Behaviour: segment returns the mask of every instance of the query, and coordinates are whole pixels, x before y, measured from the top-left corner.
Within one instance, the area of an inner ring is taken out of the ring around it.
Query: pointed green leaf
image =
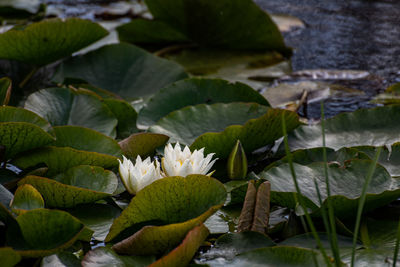
[[[205,146],[205,153],[216,153],[216,157],[223,159],[228,158],[232,148],[238,139],[242,143],[244,150],[249,153],[256,149],[273,143],[274,141],[283,136],[282,129],[282,115],[284,114],[286,121],[287,132],[296,128],[299,124],[297,113],[279,109],[269,109],[266,114],[256,119],[252,119],[246,122],[243,126],[235,125],[227,127],[224,131],[217,133],[206,133],[198,137],[193,143],[190,148],[193,149],[199,149]]]
[[[132,98],[151,94],[156,92],[165,86],[173,82],[187,77],[187,75],[179,65],[173,62],[159,58],[135,46],[124,43],[105,46],[82,56],[75,57],[63,63],[58,70],[54,78],[58,82],[62,82],[67,78],[75,78],[84,80],[93,85],[110,91],[119,95],[124,98]]]
[[[81,126],[93,129],[111,137],[115,137],[116,133],[117,119],[107,106],[99,97],[80,91],[74,91],[67,88],[49,88],[41,90],[30,95],[25,102],[25,108],[32,111],[46,119],[54,126],[70,125]]]
[[[134,134],[127,138],[119,142],[119,144],[122,150],[124,155],[134,160],[139,154],[143,159],[153,154],[157,148],[166,144],[169,138],[168,136],[160,134],[150,133],[137,133],[139,134]]]
[[[153,96],[144,108],[139,112],[138,125],[143,128],[149,127],[154,124],[160,119],[169,113],[187,106],[201,104],[227,103],[234,102],[253,102],[262,105],[269,106],[268,101],[257,92],[247,85],[240,83],[230,83],[226,81],[218,79],[211,79],[192,78],[180,81],[179,81],[162,89]]]
[[[56,140],[54,145],[60,147],[70,147],[75,149],[106,154],[117,157],[121,157],[122,153],[121,149],[116,141],[113,139],[96,131],[91,129],[78,126],[55,126],[54,129],[56,136]]]
[[[66,171],[74,166],[83,165],[87,165],[100,166],[104,168],[111,168],[119,165],[116,157],[95,152],[88,152],[66,147],[55,147],[49,146],[31,152],[17,158],[13,162],[13,164],[23,169],[36,166],[37,165],[43,163],[48,167],[48,171],[47,175],[51,176]]]
[[[238,103],[218,103],[210,105],[202,104],[185,107],[179,110],[172,112],[158,121],[156,124],[149,128],[149,131],[166,135],[170,137],[172,142],[178,141],[182,144],[189,145],[198,137],[203,134],[209,132],[219,132],[223,130],[228,126],[233,125],[240,125],[252,119],[260,117],[268,111],[268,107],[254,103]]]
[[[165,224],[170,224],[182,222],[192,219],[202,214],[214,206],[223,204],[226,197],[226,192],[224,187],[221,183],[214,179],[204,175],[189,175],[185,178],[181,177],[168,177],[158,180],[140,191],[131,201],[129,205],[114,222],[108,235],[105,241],[110,241],[127,228],[140,223],[153,220],[161,221]]]
[[[66,57],[79,50],[100,39],[109,33],[99,25],[89,21],[76,18],[71,18],[64,21],[60,19],[51,19],[31,24],[23,28],[18,27],[10,30],[0,35],[0,58],[7,59],[12,59],[32,64],[38,66],[42,66]]]

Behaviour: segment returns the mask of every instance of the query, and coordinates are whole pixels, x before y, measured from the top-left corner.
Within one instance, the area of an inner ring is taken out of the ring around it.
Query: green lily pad
[[[61,251],[61,252],[44,257],[41,262],[41,267],[51,267],[55,266],[60,267],[81,267],[81,262],[76,255],[75,255],[70,251]]]
[[[122,151],[119,145],[115,140],[96,131],[91,129],[78,126],[58,126],[54,128],[56,136],[56,140],[54,145],[60,147],[70,147],[75,149],[111,155],[117,157],[121,157]]]
[[[136,224],[157,220],[163,222],[163,224],[171,224],[183,222],[199,216],[204,213],[212,207],[218,206],[224,203],[226,196],[226,192],[224,187],[221,183],[214,179],[204,175],[189,175],[185,178],[181,177],[167,177],[156,181],[142,190],[133,198],[128,206],[114,222],[106,239],[107,242],[115,238],[124,230]]]
[[[117,27],[118,37],[121,42],[126,42],[138,44],[143,45],[167,45],[177,43],[186,43],[190,41],[186,36],[177,30],[173,27],[162,21],[156,20],[150,20],[139,18],[137,18],[126,24]]]
[[[127,256],[119,255],[111,249],[107,247],[100,247],[93,250],[90,250],[85,256],[82,261],[82,267],[106,267],[110,266],[129,267],[133,266],[138,267],[144,267],[148,266],[155,261],[155,256]]]
[[[7,267],[12,267],[16,265],[21,259],[21,257],[16,251],[9,247],[4,247],[0,248],[0,257],[2,260],[2,266]]]
[[[40,3],[41,5],[40,0],[2,0],[0,3],[0,15],[10,15],[10,13],[14,14],[21,13],[35,14],[39,11]]]
[[[139,132],[136,126],[136,122],[138,114],[135,110],[132,105],[125,101],[117,99],[107,98],[109,99],[104,99],[104,102],[112,112],[118,121],[117,130],[117,138],[125,138],[129,136],[134,133]]]
[[[135,46],[124,43],[120,44],[108,45],[84,55],[75,57],[63,63],[62,64],[55,75],[54,80],[58,82],[62,82],[67,78],[72,78],[81,79],[93,85],[110,91],[124,98],[131,98],[149,95],[156,92],[160,89],[173,82],[188,77],[182,68],[177,64],[164,59],[159,58]]]
[[[119,144],[122,150],[124,155],[134,160],[139,154],[143,159],[153,154],[157,148],[166,144],[169,138],[168,136],[160,134],[150,133],[137,133],[139,134],[134,134],[127,138],[119,142]]]
[[[208,261],[200,261],[197,263],[205,263],[211,267],[215,267],[230,266],[235,267],[258,266],[264,266],[268,267],[283,266],[287,267],[292,266],[296,266],[300,267],[305,266],[325,266],[325,262],[322,256],[319,252],[309,249],[286,246],[276,246],[274,247],[260,248],[243,253],[238,255],[231,260],[219,259]]]
[[[208,230],[203,224],[199,224],[201,225],[197,226],[190,231],[188,233],[182,243],[168,254],[164,256],[151,265],[153,267],[160,267],[179,266],[183,266],[188,265],[199,248],[203,243],[209,234]]]
[[[173,111],[178,110],[186,106],[201,104],[228,103],[233,102],[253,102],[262,105],[269,106],[268,101],[257,92],[247,85],[240,83],[230,83],[226,81],[218,79],[209,79],[192,78],[181,81],[179,81],[158,91],[149,101],[145,107],[140,111],[138,121],[139,128],[147,128],[154,124],[160,119]]]
[[[269,109],[266,114],[259,118],[247,121],[243,126],[235,125],[227,127],[224,131],[217,133],[206,133],[198,137],[193,143],[190,148],[193,149],[199,149],[205,146],[205,153],[216,153],[216,157],[223,159],[227,159],[237,140],[240,140],[242,146],[247,153],[251,152],[256,149],[272,143],[283,135],[282,130],[282,115],[285,116],[287,131],[289,132],[294,129],[300,124],[296,113],[279,109]]]
[[[40,257],[53,254],[72,245],[79,237],[85,229],[83,224],[66,212],[58,210],[38,209],[28,211],[17,217],[17,221],[21,230],[22,238],[24,239],[8,238],[7,243],[23,257]]]
[[[237,229],[238,220],[241,212],[241,206],[229,206],[227,207],[223,207],[214,214],[207,219],[204,224],[209,230],[212,235],[218,234],[224,234],[230,232],[235,232]]]
[[[110,171],[105,170],[100,167],[88,166],[77,166],[67,171],[66,173],[60,174],[53,179],[36,176],[27,176],[18,183],[20,185],[29,184],[36,188],[42,195],[47,206],[52,207],[62,207],[64,208],[73,207],[79,204],[91,203],[112,195],[117,188],[118,182],[116,175]]]
[[[118,166],[118,161],[116,157],[95,152],[82,151],[66,147],[55,147],[49,146],[31,152],[17,158],[13,162],[13,164],[23,169],[36,166],[39,164],[44,163],[48,168],[47,175],[51,176],[66,171],[74,166],[83,165],[88,165],[99,166],[105,168],[110,168]]]
[[[0,105],[7,105],[10,99],[12,86],[12,81],[8,77],[4,77],[0,79]]]
[[[190,39],[203,46],[214,47],[218,47],[226,49],[259,50],[275,50],[284,53],[288,53],[288,48],[285,47],[282,37],[277,27],[273,22],[267,13],[262,10],[251,0],[224,0],[216,2],[212,0],[206,0],[202,1],[194,0],[183,1],[171,0],[145,0],[150,11],[156,20],[162,21],[174,27]]]
[[[389,106],[385,107],[379,107],[371,109],[363,109],[350,113],[343,113],[325,121],[325,127],[326,146],[336,150],[343,147],[364,146],[376,146],[389,145],[400,141],[400,137],[398,133],[400,130],[400,118],[396,115],[400,113],[400,106]],[[321,126],[318,124],[310,126],[301,126],[289,135],[289,144],[291,150],[319,147],[322,145],[322,137]]]
[[[116,133],[117,119],[107,106],[97,96],[80,91],[74,91],[67,88],[50,88],[41,90],[30,95],[25,102],[25,108],[32,111],[46,119],[54,126],[69,125],[81,126],[93,129],[111,137],[115,137]]]
[[[44,131],[48,133],[53,134],[53,130],[49,122],[44,119],[33,112],[22,108],[7,106],[2,106],[4,107],[0,107],[0,123],[3,122],[22,122],[31,123],[39,127]]]
[[[80,220],[88,228],[94,231],[93,238],[97,240],[103,241],[108,233],[111,226],[115,218],[119,216],[121,212],[118,208],[106,204],[92,203],[90,204],[83,204],[76,207],[68,210],[69,213]]]
[[[332,202],[335,212],[335,216],[341,218],[354,216],[356,213],[361,192],[363,186],[370,166],[374,161],[368,160],[353,159],[345,162],[343,165],[337,164],[330,164],[328,168],[330,183]],[[322,200],[325,206],[327,197],[324,172],[324,162],[316,162],[305,166],[294,163],[294,168],[301,192],[305,198],[307,207],[311,209],[311,213],[319,210],[320,205],[313,179],[316,179],[320,190]],[[384,167],[377,165],[372,179],[367,191],[366,200],[364,210],[366,212],[385,205],[396,199],[400,196],[400,181],[391,177]],[[284,206],[295,208],[296,204],[294,197],[296,190],[294,186],[289,166],[289,164],[282,164],[258,175],[268,180],[271,184],[271,202]]]
[[[17,210],[18,213],[23,213],[23,211],[41,208],[44,208],[44,203],[45,205],[43,198],[39,192],[32,186],[28,184],[26,184],[17,188],[16,192],[15,192],[13,201],[12,202],[11,207],[14,212]]]
[[[68,56],[77,51],[102,38],[109,33],[104,28],[93,22],[76,18],[71,18],[66,20],[54,19],[44,20],[27,26],[22,28],[20,27],[14,28],[0,35],[0,58],[7,59],[11,59],[33,64],[37,66],[43,66]]]
[[[149,128],[149,131],[169,136],[171,142],[177,141],[185,145],[190,145],[199,136],[207,132],[218,132],[224,130],[227,126],[234,125],[239,125],[243,124],[249,120],[260,117],[268,111],[268,107],[254,103],[218,103],[210,105],[205,104],[201,104],[194,106],[189,106],[176,111],[172,112],[158,121],[157,123]]]

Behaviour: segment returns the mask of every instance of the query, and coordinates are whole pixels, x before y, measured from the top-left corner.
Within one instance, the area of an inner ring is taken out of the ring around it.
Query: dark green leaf
[[[163,145],[168,141],[169,137],[165,135],[152,133],[137,133],[139,134],[134,134],[127,138],[119,142],[124,155],[132,159],[136,159],[139,154],[143,159],[153,154],[157,148]]]

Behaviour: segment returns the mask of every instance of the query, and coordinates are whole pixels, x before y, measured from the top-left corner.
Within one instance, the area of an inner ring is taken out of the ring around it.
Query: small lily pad
[[[91,129],[78,126],[55,126],[54,129],[56,136],[56,140],[54,145],[60,147],[69,147],[80,150],[95,152],[106,154],[117,157],[121,157],[122,153],[121,149],[116,141],[113,139],[96,131]]]
[[[167,177],[156,181],[139,192],[132,200],[129,205],[114,222],[106,239],[107,242],[113,239],[124,230],[136,224],[157,220],[165,224],[173,224],[187,221],[199,216],[209,210],[210,208],[222,205],[226,197],[226,192],[224,187],[221,183],[214,179],[204,175],[189,175],[185,178],[181,177]]]
[[[23,169],[36,166],[43,163],[48,167],[47,175],[51,176],[66,171],[74,166],[83,165],[88,165],[99,166],[105,168],[110,168],[118,166],[118,161],[116,157],[95,152],[82,151],[67,147],[56,147],[48,146],[31,152],[17,158],[13,162],[13,164]]]
[[[14,195],[14,198],[12,202],[11,207],[14,212],[22,213],[27,210],[30,210],[40,208],[44,208],[44,203],[45,205],[43,198],[39,192],[32,186],[28,184],[25,184],[19,187],[18,187]]]
[[[139,128],[147,128],[154,124],[160,119],[169,113],[187,106],[201,104],[227,103],[234,102],[252,102],[267,106],[269,106],[268,101],[257,92],[247,85],[240,83],[230,83],[226,81],[218,79],[211,79],[192,78],[180,81],[163,88],[150,99],[145,107],[140,111],[138,121]]]
[[[189,106],[176,111],[172,112],[158,121],[156,124],[149,128],[149,131],[161,134],[165,134],[171,138],[171,142],[175,142],[177,141],[185,145],[190,145],[199,136],[207,132],[219,132],[225,129],[225,127],[232,125],[240,125],[252,119],[260,117],[268,111],[268,107],[254,103],[218,103],[210,105],[205,104],[201,104],[194,106]]]
[[[115,137],[116,133],[117,119],[107,106],[99,97],[80,91],[74,91],[67,88],[49,88],[41,90],[30,95],[25,102],[25,108],[32,111],[46,119],[54,126],[70,125],[81,126],[93,129],[111,137]]]
[[[157,148],[166,144],[169,138],[168,136],[162,134],[148,133],[137,133],[139,134],[134,134],[127,138],[119,142],[119,144],[125,156],[130,157],[128,158],[135,159],[139,154],[143,159],[153,154]]]
[[[249,153],[258,148],[272,143],[283,135],[282,130],[282,116],[285,116],[287,131],[289,132],[294,129],[300,124],[296,113],[279,109],[269,109],[266,114],[256,119],[252,119],[248,121],[243,125],[235,125],[227,127],[224,131],[217,133],[206,133],[198,137],[193,143],[190,148],[193,149],[199,149],[205,146],[205,153],[216,153],[216,157],[223,159],[228,158],[232,148],[239,139],[245,151]]]
[[[135,46],[125,43],[108,45],[84,55],[75,57],[62,63],[54,77],[55,81],[63,83],[66,78],[81,79],[93,85],[110,91],[124,98],[131,98],[149,95],[156,92],[168,84],[187,77],[187,75],[179,65],[173,62],[159,58]]]
[[[99,25],[93,22],[76,18],[71,18],[64,21],[60,19],[52,19],[44,20],[40,22],[34,23],[25,27],[16,27],[0,35],[0,58],[17,60],[39,66],[45,65],[68,56],[77,51],[102,38],[109,33]]]
[[[59,175],[53,179],[35,176],[27,176],[19,182],[19,185],[29,184],[36,188],[42,195],[45,200],[47,206],[52,207],[73,207],[79,204],[91,203],[111,195],[116,190],[118,183],[116,175],[110,171],[107,171],[99,167],[87,166],[79,166],[72,168],[65,173]]]

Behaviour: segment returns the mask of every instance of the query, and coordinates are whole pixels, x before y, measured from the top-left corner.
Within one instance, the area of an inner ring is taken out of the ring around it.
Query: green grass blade
[[[382,148],[383,147],[379,147],[376,152],[373,161],[373,163],[370,168],[363,186],[361,195],[359,201],[356,220],[354,233],[353,240],[352,254],[351,261],[351,267],[353,267],[354,266],[355,256],[356,245],[358,237],[358,232],[359,232],[362,213],[366,197],[366,193],[371,180],[376,168],[377,162],[379,158]]]

